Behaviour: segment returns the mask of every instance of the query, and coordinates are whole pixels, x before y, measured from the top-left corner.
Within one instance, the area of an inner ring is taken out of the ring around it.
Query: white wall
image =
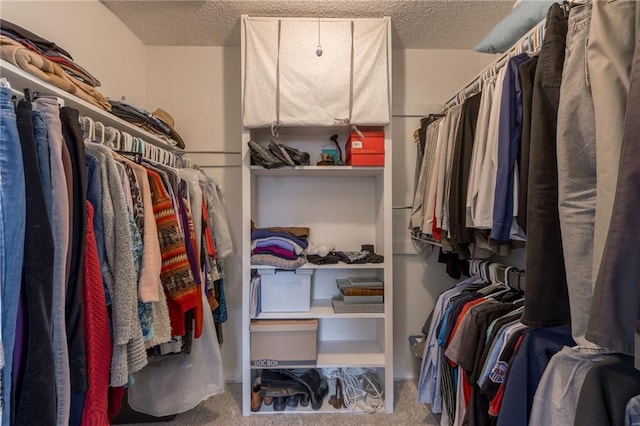
[[[67,2],[55,1],[38,2],[0,0],[0,12],[2,17],[55,42],[70,51],[76,60],[103,82],[103,94],[118,99],[124,95],[130,102],[152,111],[159,106],[174,116],[176,129],[185,140],[186,151],[226,151],[218,154],[188,154],[198,164],[229,167],[205,167],[206,172],[217,180],[224,190],[234,243],[240,247],[241,175],[239,154],[241,141],[240,74],[240,47],[146,47],[109,10],[96,0]],[[401,207],[410,205],[416,151],[413,142],[413,132],[419,125],[419,118],[405,115],[425,115],[434,111],[493,59],[489,56],[457,50],[393,50],[393,165],[394,169],[393,206]],[[413,253],[407,232],[408,210],[398,209],[394,211],[394,350],[395,377],[399,379],[412,377],[413,358],[409,351],[407,336],[419,332],[439,293],[456,281],[446,276],[444,265],[437,264],[437,252],[425,260]],[[240,258],[232,255],[225,262],[226,282],[230,319],[224,326],[223,360],[226,380],[239,381],[241,377],[241,311]]]
[[[240,47],[147,47],[147,74],[148,101],[152,108],[161,107],[174,117],[176,130],[185,141],[186,151],[221,151],[215,154],[192,153],[187,156],[202,167],[206,173],[217,181],[223,189],[235,247],[241,247],[241,155],[241,133],[242,127],[240,93],[241,89],[240,72]],[[229,311],[229,321],[223,325],[223,336],[222,353],[224,365],[225,378],[230,381],[241,381],[242,332],[241,258],[239,249],[237,255],[232,255],[224,260],[225,279],[224,283]]]
[[[98,0],[62,1],[0,0],[0,17],[14,23],[44,38],[54,42],[69,52],[77,63],[94,75],[103,85],[98,89],[107,97],[118,100],[123,96],[129,101],[142,107],[146,107],[146,47],[129,29]]]
[[[436,112],[452,96],[491,62],[492,56],[462,50],[407,50],[393,49],[393,162],[394,254],[394,375],[397,380],[413,377],[415,358],[409,349],[408,336],[419,333],[439,294],[457,282],[446,274],[445,265],[437,262],[438,252],[436,248],[429,257],[424,258],[416,254],[410,239],[408,230],[409,210],[401,208],[412,205],[416,150],[413,134],[415,129],[420,128],[420,117]]]

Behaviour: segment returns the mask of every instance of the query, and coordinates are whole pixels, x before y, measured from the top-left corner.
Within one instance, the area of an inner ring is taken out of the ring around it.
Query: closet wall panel
[[[410,206],[412,202],[416,153],[413,134],[420,124],[420,117],[437,111],[448,98],[494,59],[493,55],[485,55],[466,50],[447,50],[393,49],[393,110],[393,189],[392,194],[394,207]],[[417,255],[410,239],[408,229],[409,209],[395,208],[393,212],[394,280],[394,372],[396,379],[413,378],[414,355],[410,351],[407,336],[419,334],[428,313],[432,310],[439,292],[459,282],[447,276],[444,265],[437,262],[437,249],[424,261]]]
[[[67,1],[46,1],[2,0],[0,7],[2,18],[12,22],[60,45],[72,54],[76,62],[93,74],[103,84],[98,90],[107,97],[118,100],[124,95],[127,101],[144,108],[151,107],[146,101],[147,87],[145,81],[147,68],[146,47],[116,16],[97,0]]]

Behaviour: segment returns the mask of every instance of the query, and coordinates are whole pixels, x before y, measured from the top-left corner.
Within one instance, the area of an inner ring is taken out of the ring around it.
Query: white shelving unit
[[[242,129],[242,168],[243,214],[242,250],[243,320],[242,329],[243,415],[275,413],[272,408],[263,406],[259,413],[252,413],[250,409],[252,380],[258,370],[251,367],[250,324],[250,283],[252,273],[259,269],[269,269],[269,266],[251,265],[251,220],[259,227],[278,226],[305,226],[311,229],[310,240],[317,244],[326,242],[334,244],[337,250],[356,251],[364,244],[373,244],[376,253],[384,256],[384,262],[379,264],[340,264],[322,265],[306,264],[300,269],[312,269],[311,294],[311,309],[307,312],[261,312],[256,319],[318,319],[316,368],[364,367],[375,369],[384,386],[384,412],[393,413],[393,310],[392,237],[391,124],[385,126],[385,167],[315,166],[322,148],[333,146],[329,136],[336,133],[343,149],[350,131],[350,127],[328,127],[280,128],[279,142],[307,151],[311,157],[311,166],[268,169],[252,165],[247,142],[252,140],[264,146],[272,137],[270,129]],[[330,298],[338,293],[335,280],[347,276],[377,276],[384,281],[384,313],[334,313]],[[334,392],[331,382],[330,391],[320,411],[311,411],[310,407],[293,409],[287,408],[286,412],[351,412],[346,409],[337,410],[326,402]],[[242,80],[244,85],[245,54],[246,42],[242,29]],[[388,73],[391,82],[391,40],[388,36]]]

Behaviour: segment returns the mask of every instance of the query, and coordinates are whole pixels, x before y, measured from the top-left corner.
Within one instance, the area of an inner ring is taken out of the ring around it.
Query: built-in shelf
[[[359,367],[380,368],[385,367],[385,355],[378,341],[319,341],[317,351],[317,368],[334,367]]]
[[[355,264],[350,264],[339,262],[341,263],[333,264],[318,265],[310,263],[305,264],[296,269],[385,269],[385,263],[377,263]],[[279,269],[275,267],[268,265],[251,265],[251,270],[266,269]]]
[[[174,153],[183,153],[181,149],[168,143],[164,140],[153,134],[118,117],[79,98],[72,94],[42,80],[4,60],[0,60],[0,77],[4,77],[10,82],[11,88],[20,92],[27,88],[32,92],[38,92],[43,95],[56,96],[62,98],[65,102],[65,106],[69,106],[78,110],[81,116],[86,116],[107,126],[113,127],[134,137],[137,137],[150,144],[157,146]]]
[[[393,251],[392,166],[392,124],[372,127],[356,126],[361,131],[384,131],[384,166],[356,166],[346,165],[316,166],[323,149],[336,147],[331,138],[335,134],[346,159],[345,144],[354,128],[350,126],[290,126],[293,122],[286,121],[278,128],[242,128],[242,230],[243,344],[243,415],[319,412],[328,413],[353,413],[348,409],[335,409],[326,402],[318,412],[305,407],[276,412],[266,405],[257,413],[250,412],[251,386],[260,369],[251,365],[253,349],[250,334],[252,296],[250,282],[257,270],[282,269],[272,266],[251,264],[251,222],[265,226],[308,226],[313,243],[330,242],[339,250],[356,251],[364,244],[373,244],[377,254],[386,257],[382,263],[354,264],[342,263],[319,265],[308,263],[298,268],[312,274],[310,309],[306,312],[262,312],[254,319],[267,320],[316,320],[316,362],[314,366],[325,374],[336,368],[374,368],[384,386],[384,412],[393,413],[393,263],[391,257]],[[349,276],[375,276],[384,282],[385,290],[383,312],[334,313],[331,298],[339,292],[335,285],[335,279]],[[266,149],[271,140],[309,153],[312,165],[267,169],[252,163],[248,141],[254,141]],[[295,334],[274,330],[274,343],[293,350],[301,339]],[[248,72],[246,60],[247,44],[244,31],[248,17],[242,16],[243,36],[241,51],[243,83]],[[391,25],[387,22],[387,60],[388,74],[391,79]],[[372,81],[366,90],[391,90],[387,85],[379,86]],[[283,289],[281,297],[287,298],[287,290]],[[308,299],[305,288],[304,301]],[[281,422],[288,423],[284,416]]]
[[[302,176],[325,177],[372,177],[382,175],[384,171],[384,167],[331,166],[304,166],[286,167],[271,169],[266,169],[260,166],[251,166],[251,174],[258,176]]]
[[[255,319],[303,319],[326,318],[384,318],[385,314],[383,313],[334,313],[332,303],[330,299],[316,299],[311,301],[310,311],[306,312],[261,312]]]

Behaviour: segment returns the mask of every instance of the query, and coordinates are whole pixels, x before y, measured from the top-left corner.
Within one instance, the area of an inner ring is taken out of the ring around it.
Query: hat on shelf
[[[158,119],[168,127],[169,131],[169,135],[177,144],[178,148],[184,149],[185,147],[183,139],[180,136],[174,129],[175,122],[172,116],[165,110],[157,107],[153,113],[151,113],[152,117]]]
[[[158,119],[162,121],[163,123],[172,128],[174,127],[175,123],[173,118],[169,113],[164,110],[160,108],[157,108],[152,114],[153,117]]]

